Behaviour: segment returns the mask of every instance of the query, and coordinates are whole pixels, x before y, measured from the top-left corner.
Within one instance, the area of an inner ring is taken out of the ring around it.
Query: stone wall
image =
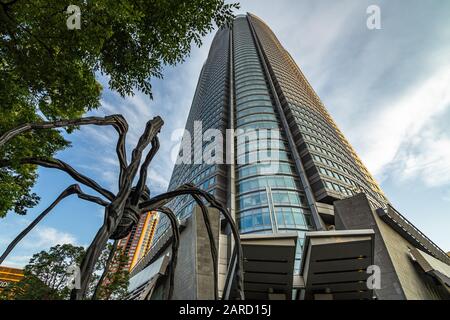
[[[380,219],[377,213],[373,211],[369,204],[367,197],[362,193],[353,197],[335,202],[335,224],[337,230],[352,229],[373,229],[375,233],[375,264],[381,268],[381,289],[375,291],[380,300],[402,299],[415,300],[427,300],[440,299],[438,291],[431,283],[425,279],[426,275],[417,270],[409,255],[409,249],[414,246],[388,225]]]
[[[381,268],[381,289],[376,290],[376,294],[380,300],[402,300],[406,299],[398,276],[388,251],[386,245],[368,201],[365,195],[361,193],[351,198],[334,202],[335,212],[335,222],[336,230],[345,230],[372,229],[375,233],[375,249],[374,258],[375,264]]]

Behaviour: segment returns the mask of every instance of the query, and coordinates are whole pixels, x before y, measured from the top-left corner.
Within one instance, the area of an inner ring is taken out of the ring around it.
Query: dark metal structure
[[[190,195],[201,208],[209,238],[214,269],[215,285],[215,299],[218,297],[217,282],[218,276],[217,251],[212,232],[208,212],[203,200],[207,202],[212,207],[218,209],[230,226],[235,243],[234,255],[238,262],[235,275],[240,299],[244,299],[243,286],[243,259],[239,233],[234,221],[227,209],[218,202],[212,195],[190,184],[185,184],[174,190],[151,198],[146,182],[149,166],[159,148],[159,141],[157,135],[163,125],[163,121],[159,116],[147,122],[145,129],[132,153],[130,164],[127,160],[125,144],[128,125],[124,117],[120,115],[113,115],[104,117],[89,117],[77,119],[24,124],[7,132],[0,136],[0,147],[16,136],[27,131],[89,125],[106,126],[111,125],[119,135],[116,150],[120,166],[119,183],[119,191],[115,194],[101,186],[91,178],[83,175],[66,163],[60,160],[51,158],[28,158],[20,160],[22,164],[32,164],[64,171],[79,183],[70,186],[61,193],[55,201],[12,241],[0,258],[0,265],[23,237],[24,238],[61,200],[71,195],[76,195],[81,199],[92,202],[105,207],[104,221],[90,245],[80,267],[81,284],[80,288],[72,290],[71,299],[79,300],[84,298],[96,263],[108,240],[116,240],[126,237],[137,222],[141,214],[150,211],[157,211],[165,214],[169,218],[173,235],[172,249],[173,255],[170,265],[169,288],[167,296],[170,300],[173,294],[174,272],[176,265],[179,240],[179,230],[178,219],[172,211],[165,205],[178,196]],[[105,199],[87,194],[82,191],[79,184],[89,187],[98,192]],[[144,151],[151,143],[151,148],[141,165]],[[0,166],[4,167],[8,166],[8,161],[1,161]],[[138,176],[138,182],[134,187],[132,182]],[[100,286],[106,270],[96,287]],[[115,254],[112,250],[110,258]]]

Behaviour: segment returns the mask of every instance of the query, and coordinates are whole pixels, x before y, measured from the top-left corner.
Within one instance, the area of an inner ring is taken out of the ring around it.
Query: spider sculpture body
[[[188,184],[180,186],[178,189],[150,198],[150,191],[146,185],[148,168],[151,162],[159,148],[159,141],[157,135],[164,124],[159,116],[147,122],[145,129],[132,153],[130,163],[128,163],[126,154],[125,143],[128,125],[122,115],[112,115],[105,117],[89,117],[72,120],[62,120],[50,122],[28,123],[11,130],[0,136],[0,148],[17,135],[28,131],[88,125],[107,126],[113,126],[119,135],[116,150],[120,168],[117,195],[105,189],[92,179],[80,173],[63,161],[55,159],[31,158],[21,159],[21,164],[32,164],[64,171],[79,183],[70,186],[62,192],[52,204],[45,210],[25,229],[12,241],[0,258],[0,265],[23,237],[24,238],[61,200],[71,195],[77,195],[80,199],[98,204],[105,208],[104,221],[87,250],[86,254],[80,266],[80,287],[72,290],[71,299],[84,299],[95,265],[108,240],[119,240],[127,236],[142,214],[151,211],[157,211],[166,215],[170,220],[172,232],[172,256],[169,268],[169,282],[167,298],[171,299],[173,292],[174,278],[180,234],[177,216],[165,205],[178,196],[183,195],[191,195],[201,209],[209,238],[212,259],[214,267],[214,286],[215,298],[218,298],[217,282],[218,278],[217,250],[209,220],[209,214],[203,200],[220,212],[230,225],[234,240],[235,246],[234,252],[236,264],[235,273],[237,288],[240,298],[244,300],[243,287],[243,269],[242,250],[238,230],[229,212],[212,196],[206,192]],[[99,193],[102,197],[87,194],[82,191],[80,184],[91,188]],[[94,299],[98,288],[101,284],[108,269],[105,268],[93,296]],[[142,162],[144,151],[151,143],[151,148]],[[8,159],[0,161],[0,167],[8,166]],[[114,254],[112,249],[108,260],[111,261]],[[232,275],[230,271],[227,276],[229,279]],[[136,185],[132,184],[137,177]],[[115,241],[113,249],[117,245]]]

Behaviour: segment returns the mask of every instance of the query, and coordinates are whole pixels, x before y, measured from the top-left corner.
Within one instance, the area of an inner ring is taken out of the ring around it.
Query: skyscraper
[[[276,298],[277,294],[287,298],[319,298],[322,294],[336,298],[371,298],[374,294],[372,288],[367,288],[361,272],[373,264],[382,265],[382,275],[389,278],[396,267],[410,263],[404,256],[409,244],[447,264],[450,260],[447,255],[396,211],[392,207],[379,186],[344,136],[295,62],[266,24],[253,14],[236,16],[230,28],[219,29],[213,41],[207,60],[202,68],[186,126],[186,131],[169,186],[170,191],[185,183],[192,183],[212,194],[229,209],[239,227],[246,257],[245,270],[245,291],[248,298]],[[169,223],[163,216],[155,234],[155,251],[138,267],[136,273],[156,260],[167,247]],[[188,196],[175,199],[170,205],[181,221],[197,215],[195,201]],[[378,298],[410,298],[408,280],[392,276],[391,281],[405,287],[402,292],[391,287],[378,290]],[[395,260],[396,244],[390,245],[387,239],[392,239],[391,229],[402,236],[397,243],[404,243],[401,260]],[[229,246],[226,228],[222,228],[217,240],[220,248]],[[220,283],[221,293],[232,298],[232,285],[223,279]],[[197,246],[191,255],[196,259],[203,259],[201,250]],[[227,261],[231,258],[223,248],[219,254]],[[218,131],[224,140],[211,133],[211,129]],[[223,269],[230,268],[233,263],[223,263]],[[266,132],[278,132],[275,138]],[[198,278],[205,276],[206,272],[199,272]],[[308,274],[319,269],[325,272]],[[239,135],[237,131],[244,132],[244,138]],[[196,282],[198,293],[201,282]],[[199,292],[194,298],[203,297]],[[245,134],[250,131],[257,134]]]
[[[300,242],[306,230],[323,230],[327,227],[318,214],[320,204],[331,205],[335,200],[345,198],[361,191],[367,194],[374,207],[385,206],[387,201],[377,184],[336,125],[316,94],[286,50],[281,45],[272,32],[261,20],[252,15],[236,17],[232,31],[225,29],[218,32],[212,44],[208,58],[202,70],[185,130],[193,134],[195,121],[201,121],[203,133],[211,128],[220,129],[225,137],[225,129],[278,129],[281,133],[278,155],[279,165],[273,174],[260,174],[264,164],[251,162],[238,166],[238,150],[236,137],[234,143],[234,161],[230,164],[194,164],[194,154],[191,163],[176,164],[169,186],[170,191],[183,183],[190,182],[212,193],[230,208],[240,227],[241,233],[262,233],[294,230],[299,232]],[[173,209],[181,218],[190,215],[195,202],[187,196],[173,204]],[[191,147],[194,151],[194,138],[191,142]],[[162,225],[168,221],[163,218]]]
[[[141,216],[138,222],[135,227],[133,227],[130,233],[127,237],[120,240],[119,241],[117,246],[121,253],[126,255],[128,259],[126,265],[122,266],[128,270],[128,271],[132,269],[141,258],[147,253],[150,248],[155,231],[158,220],[158,215],[154,212],[150,212],[146,214]]]

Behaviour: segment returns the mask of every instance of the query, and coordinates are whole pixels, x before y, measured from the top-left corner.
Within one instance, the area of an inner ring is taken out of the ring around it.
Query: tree
[[[71,265],[79,264],[83,256],[85,251],[83,247],[77,247],[70,244],[52,246],[48,251],[42,251],[33,255],[28,264],[24,269],[24,276],[22,280],[8,289],[14,293],[14,298],[18,300],[53,300],[66,299],[69,297],[70,291],[68,284],[70,277],[68,270]]]
[[[74,265],[79,265],[85,253],[85,249],[82,247],[74,246],[70,244],[52,246],[48,251],[42,251],[34,255],[24,269],[24,276],[22,280],[17,283],[11,284],[0,293],[0,299],[31,300],[65,300],[70,298],[70,290],[69,283],[72,277],[72,272],[70,267]],[[101,287],[98,298],[103,299],[107,299],[114,298],[119,299],[125,296],[129,277],[128,272],[125,268],[121,268],[107,277],[108,281],[105,285]],[[112,245],[108,245],[102,253],[101,258],[96,264],[95,273],[92,278],[89,291],[87,298],[91,297],[98,280],[105,267]],[[121,251],[116,251],[117,262],[113,262],[113,265],[123,266],[123,264],[126,260],[126,256]]]
[[[98,275],[106,269],[105,278],[101,280],[102,283],[97,294],[96,299],[108,300],[112,299],[119,300],[124,298],[127,294],[127,290],[129,282],[129,272],[127,268],[128,257],[122,248],[117,248],[114,252],[112,261],[108,261],[113,245],[109,243],[106,249],[103,251],[96,268],[97,274]],[[95,281],[91,281],[92,285],[101,279],[97,276]]]
[[[102,88],[95,75],[103,75],[108,81],[108,86],[123,96],[132,95],[135,89],[152,96],[151,78],[162,78],[162,68],[167,65],[174,65],[183,61],[190,51],[192,42],[200,47],[203,37],[214,28],[214,24],[221,26],[230,21],[235,4],[224,4],[224,0],[86,0],[72,0],[68,1],[54,0],[0,0],[0,134],[23,123],[76,118],[88,111],[99,107]],[[32,131],[16,138],[0,150],[0,218],[10,210],[24,215],[27,208],[34,207],[40,198],[30,191],[37,178],[36,165],[22,165],[19,160],[26,157],[50,157],[71,144],[56,130],[45,130],[37,132]],[[66,24],[68,17],[67,8],[69,4],[79,6],[81,14],[81,30],[69,30]],[[2,167],[1,162],[8,163],[8,167]]]

